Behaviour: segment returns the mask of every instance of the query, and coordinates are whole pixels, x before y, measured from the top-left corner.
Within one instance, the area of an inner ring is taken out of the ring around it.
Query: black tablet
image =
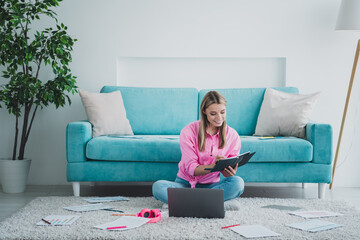
[[[239,167],[247,163],[250,159],[255,153],[256,152],[250,153],[249,151],[238,156],[220,160],[217,162],[216,163],[214,168],[206,168],[203,170],[211,170],[211,172],[222,171],[227,167],[230,166],[233,168],[235,168],[235,167],[238,162],[238,167]]]

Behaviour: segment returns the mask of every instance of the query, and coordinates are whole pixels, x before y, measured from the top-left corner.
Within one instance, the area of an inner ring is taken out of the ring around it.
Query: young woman
[[[226,100],[218,91],[210,91],[204,97],[200,106],[201,116],[200,120],[191,123],[184,128],[180,134],[180,145],[182,154],[182,158],[178,165],[179,169],[175,182],[160,180],[155,182],[152,187],[154,198],[168,204],[167,192],[167,188],[196,188],[203,188],[224,189],[224,201],[233,199],[241,195],[244,190],[244,182],[242,178],[235,176],[237,169],[237,164],[234,169],[230,166],[221,172],[224,178],[220,181],[220,172],[211,172],[205,168],[214,168],[216,161],[223,159],[239,155],[241,145],[240,138],[236,131],[226,124]]]

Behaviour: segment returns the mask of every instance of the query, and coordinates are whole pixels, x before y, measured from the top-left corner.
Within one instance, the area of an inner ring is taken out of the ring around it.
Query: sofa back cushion
[[[123,100],[128,120],[135,135],[176,135],[180,134],[181,129],[191,122],[196,121],[198,116],[198,90],[195,88],[156,88],[136,87],[104,86],[101,90],[102,93],[107,93],[120,90]]]
[[[224,96],[227,101],[227,115],[226,119],[229,126],[233,128],[237,131],[239,135],[253,135],[255,131],[257,120],[263,99],[266,88],[234,88],[230,89],[204,89],[200,91],[199,96],[199,107],[202,100],[206,93],[212,90],[215,90],[219,92]],[[294,87],[279,87],[274,89],[281,91],[291,93],[298,93],[298,89]],[[200,118],[200,112],[199,115]]]

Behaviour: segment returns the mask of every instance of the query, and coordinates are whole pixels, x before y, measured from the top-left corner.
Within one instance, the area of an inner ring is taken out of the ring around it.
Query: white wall
[[[336,145],[349,78],[357,40],[360,34],[334,31],[340,0],[168,0],[109,0],[105,1],[85,0],[63,1],[57,10],[59,19],[67,25],[71,34],[78,39],[73,54],[72,72],[78,77],[78,86],[89,91],[99,91],[103,85],[117,85],[117,59],[126,57],[157,58],[286,58],[286,85],[299,87],[301,93],[323,92],[311,116],[315,121],[330,123],[334,130],[334,150]],[[73,105],[60,109],[49,107],[39,112],[27,147],[26,156],[33,159],[28,184],[66,184],[65,130],[67,123],[87,118],[78,96],[73,96]],[[340,166],[337,170],[334,186],[360,186],[360,147],[360,131],[358,127],[359,115],[360,86],[355,84],[339,160]],[[6,110],[1,109],[0,114],[0,150],[1,156],[11,155],[11,151],[14,119],[6,114]],[[209,87],[207,81],[195,79],[197,86]],[[180,82],[172,82],[170,78],[165,87],[182,86]],[[211,88],[218,84],[211,82]]]
[[[286,58],[240,58],[208,57],[204,58],[200,57],[193,58],[173,57],[169,58],[159,57],[154,58],[134,57],[119,57],[117,60],[117,85],[124,86],[149,87],[191,87],[199,89],[208,88],[230,88],[253,87],[280,87],[286,85]]]

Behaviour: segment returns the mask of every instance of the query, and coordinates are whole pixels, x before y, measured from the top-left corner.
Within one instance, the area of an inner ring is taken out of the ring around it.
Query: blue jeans
[[[239,197],[244,191],[244,182],[242,178],[238,176],[231,176],[233,177],[222,178],[219,182],[211,184],[196,184],[196,188],[222,189],[224,190],[224,201],[230,200]],[[191,186],[189,182],[176,176],[175,182],[164,180],[160,180],[155,182],[152,187],[153,195],[156,199],[168,204],[167,188],[190,188]]]

